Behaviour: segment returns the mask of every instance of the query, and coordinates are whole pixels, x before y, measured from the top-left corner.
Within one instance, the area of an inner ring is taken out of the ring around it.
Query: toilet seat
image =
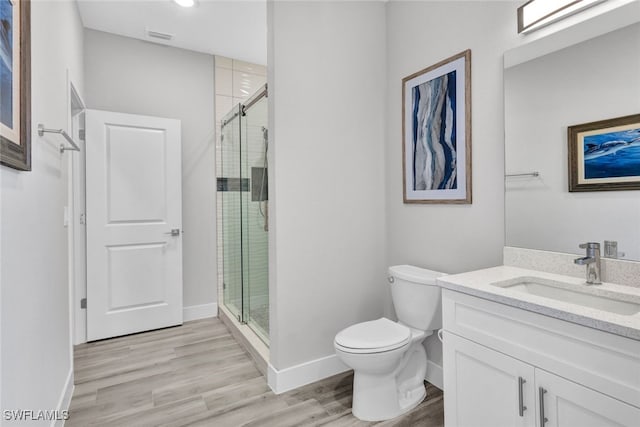
[[[397,349],[409,344],[411,340],[412,334],[410,328],[385,318],[381,318],[377,320],[359,323],[343,330],[336,335],[335,340],[336,347],[345,352],[354,353],[375,353],[389,351]]]

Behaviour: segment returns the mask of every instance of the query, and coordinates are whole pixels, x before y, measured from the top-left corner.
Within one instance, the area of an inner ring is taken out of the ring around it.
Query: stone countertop
[[[640,313],[625,315],[588,307],[530,294],[492,284],[496,283],[511,284],[515,283],[517,278],[537,278],[542,283],[546,282],[556,287],[605,297],[612,293],[624,295],[624,300],[633,303],[640,304],[640,288],[619,285],[608,283],[587,286],[584,279],[508,266],[501,266],[469,272],[439,277],[436,282],[443,288],[463,293],[548,316],[633,339],[640,340]]]

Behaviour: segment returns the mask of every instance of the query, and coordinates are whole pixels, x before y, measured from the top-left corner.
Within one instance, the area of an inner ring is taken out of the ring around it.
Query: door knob
[[[173,229],[169,232],[164,233],[164,234],[174,236],[172,237],[176,237],[180,235],[180,229]]]

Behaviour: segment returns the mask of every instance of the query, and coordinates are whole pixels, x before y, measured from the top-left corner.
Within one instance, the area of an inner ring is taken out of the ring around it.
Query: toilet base
[[[354,373],[353,398],[352,414],[363,421],[380,421],[392,419],[411,410],[421,403],[426,396],[426,389],[424,383],[426,371],[426,353],[421,339],[412,345],[400,367],[400,371],[395,370],[386,375],[366,373],[356,369]]]
[[[426,388],[423,383],[421,386],[417,387],[412,390],[407,392],[405,396],[400,399],[400,407],[403,408],[402,414],[403,413],[410,411],[420,404],[426,397]]]
[[[400,396],[397,388],[397,384],[393,375],[386,376],[374,375],[374,376],[356,372],[354,375],[353,394],[352,412],[355,417],[364,421],[382,421],[391,419],[401,415],[411,410],[420,404],[426,396],[426,389],[423,383],[416,385],[413,389],[405,391]]]

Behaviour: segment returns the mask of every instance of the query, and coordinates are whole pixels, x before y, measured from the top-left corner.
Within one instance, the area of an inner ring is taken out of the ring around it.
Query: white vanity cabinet
[[[546,420],[545,427],[595,427],[618,426],[640,426],[640,409],[568,380],[540,369],[535,369],[535,386],[538,402],[537,401],[538,426],[544,425],[540,421],[540,414],[544,413]],[[542,411],[540,406],[542,402]]]
[[[445,427],[571,427],[640,426],[640,342],[495,302],[445,289],[443,293],[444,391]]]
[[[535,425],[534,383],[534,367],[516,359],[445,331],[444,359],[445,379],[445,416],[446,426],[493,427],[507,426],[520,427]]]

